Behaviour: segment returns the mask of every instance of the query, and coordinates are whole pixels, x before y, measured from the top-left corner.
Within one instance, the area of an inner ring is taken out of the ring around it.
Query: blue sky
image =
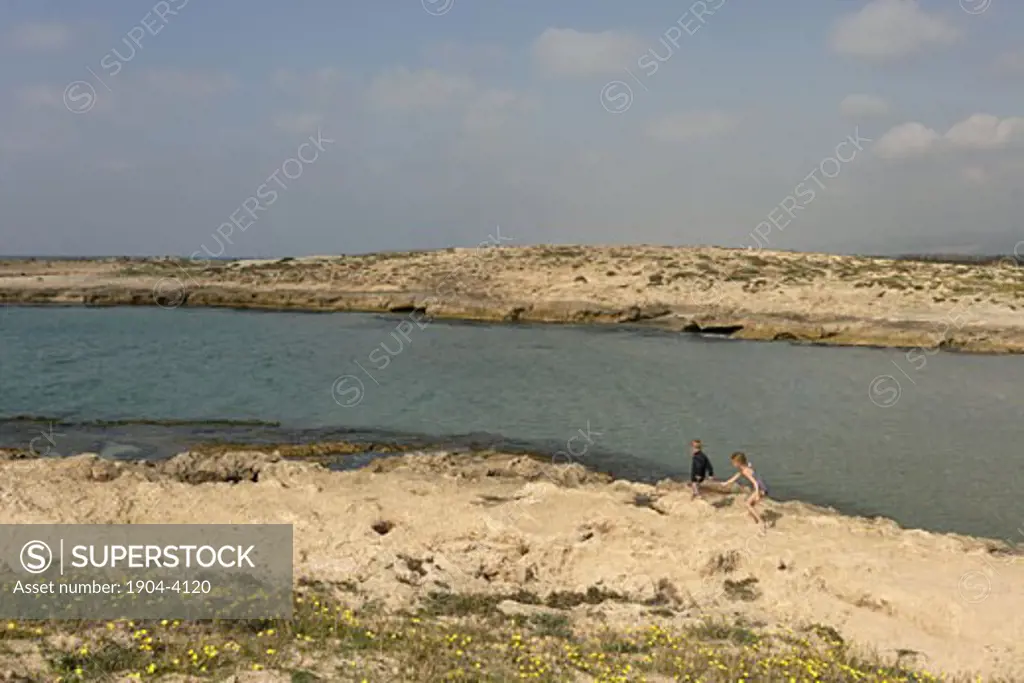
[[[1024,234],[1024,4],[1003,0],[793,0],[783,3],[725,0],[671,2],[402,0],[374,3],[171,0],[164,2],[2,0],[0,9],[0,203],[0,254],[190,254],[202,248],[228,256],[292,255],[477,245],[499,226],[514,242],[712,244],[806,250],[887,252],[944,249],[1010,251]],[[292,162],[284,187],[267,182],[304,144],[304,162]],[[260,185],[278,188],[273,202],[257,198]],[[802,184],[816,189],[811,202],[797,194]],[[869,142],[838,147],[851,135]]]

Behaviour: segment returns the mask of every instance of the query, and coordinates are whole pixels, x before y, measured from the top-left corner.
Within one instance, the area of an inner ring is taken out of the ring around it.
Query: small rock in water
[[[100,456],[104,458],[117,458],[141,452],[141,448],[127,444],[121,444],[112,442],[105,445],[100,451]]]

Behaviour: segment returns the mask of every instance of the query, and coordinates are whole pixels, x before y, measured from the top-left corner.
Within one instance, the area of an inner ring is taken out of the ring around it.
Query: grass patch
[[[560,591],[552,592],[543,603],[547,606],[558,609],[570,609],[582,604],[596,605],[606,601],[615,601],[624,602],[628,600],[623,595],[594,586],[591,586],[584,594],[577,591]]]
[[[507,600],[529,605],[538,605],[542,603],[538,595],[525,591],[519,591],[514,593],[504,594],[477,594],[469,593],[465,594],[433,592],[428,595],[421,608],[420,613],[430,616],[461,616],[476,615],[487,616],[497,613],[497,605]]]
[[[458,616],[481,615],[488,616],[496,612],[497,605],[504,599],[500,596],[492,595],[442,593],[430,593],[422,608],[422,613],[428,616]]]
[[[580,681],[700,680],[709,683],[748,681],[918,682],[938,679],[912,667],[919,654],[905,649],[891,659],[854,653],[834,629],[818,623],[798,632],[767,630],[740,620],[719,620],[678,628],[652,624],[620,629],[576,625],[569,614],[503,615],[495,609],[498,602],[514,596],[434,595],[427,602],[432,608],[415,613],[388,613],[372,603],[355,610],[327,595],[307,589],[295,595],[294,618],[239,621],[0,622],[0,636],[7,651],[0,650],[0,659],[12,657],[13,648],[35,647],[41,655],[30,680],[72,682],[118,680],[127,677],[144,680],[223,680],[235,674],[264,671],[294,683],[326,681],[402,681],[413,683],[447,681]],[[598,590],[564,594],[578,596],[567,602],[593,602],[606,595]],[[540,599],[523,592],[516,601],[537,604]]]
[[[534,628],[535,632],[538,636],[566,639],[573,639],[573,632],[570,619],[568,615],[558,614],[538,614],[530,617],[529,622]]]
[[[755,577],[750,577],[737,581],[727,579],[723,582],[723,586],[726,597],[732,600],[752,601],[756,600],[761,596],[761,592],[757,587],[758,579]]]
[[[691,629],[691,634],[699,640],[726,642],[742,645],[751,645],[759,643],[762,639],[742,621],[732,622],[721,620],[708,620]]]
[[[721,573],[731,573],[737,569],[741,561],[741,556],[739,552],[735,550],[731,550],[725,553],[718,553],[706,564],[703,573],[705,576],[709,576]]]

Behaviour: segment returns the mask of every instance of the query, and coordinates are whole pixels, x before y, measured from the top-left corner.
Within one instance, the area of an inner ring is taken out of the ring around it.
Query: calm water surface
[[[583,462],[643,480],[688,473],[687,440],[702,438],[718,474],[729,474],[727,454],[744,449],[776,496],[830,505],[849,513],[888,516],[906,526],[1020,540],[1024,522],[1019,488],[1024,484],[1024,358],[940,354],[911,361],[904,351],[824,348],[726,341],[638,331],[549,326],[497,326],[431,323],[423,329],[400,318],[347,314],[262,313],[208,310],[37,308],[0,308],[0,419],[29,414],[58,417],[67,422],[145,418],[205,421],[215,418],[277,422],[280,426],[66,426],[55,428],[53,453],[98,449],[111,456],[164,456],[200,438],[255,440],[404,436],[459,444],[492,443],[554,453],[570,444]],[[40,425],[5,421],[0,422],[0,445],[21,446],[39,435]]]

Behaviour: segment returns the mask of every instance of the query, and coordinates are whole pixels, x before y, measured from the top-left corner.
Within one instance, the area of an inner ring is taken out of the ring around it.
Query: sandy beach
[[[889,520],[852,518],[799,503],[766,502],[765,511],[773,526],[761,536],[735,495],[711,495],[695,502],[684,485],[666,480],[653,486],[616,480],[574,464],[556,466],[531,457],[486,453],[466,455],[412,453],[380,459],[357,471],[331,472],[315,463],[281,459],[276,453],[241,452],[184,454],[160,463],[111,462],[86,454],[63,459],[12,458],[0,463],[0,523],[284,523],[294,525],[295,579],[329,585],[352,610],[371,602],[384,612],[410,609],[438,591],[458,595],[534,595],[542,599],[558,591],[598,594],[610,597],[553,611],[583,633],[595,627],[625,629],[655,622],[663,629],[713,617],[774,628],[828,626],[858,649],[938,674],[966,673],[1024,680],[1024,556],[995,542],[902,529]],[[502,609],[535,609],[512,601]]]
[[[410,317],[410,324],[438,318],[488,321],[647,325],[677,331],[714,333],[740,339],[951,350],[985,353],[1024,353],[1024,272],[1012,256],[992,264],[960,264],[805,253],[709,248],[638,246],[508,246],[505,236],[496,236],[487,247],[419,252],[234,261],[140,259],[0,261],[0,303],[39,305],[218,307],[276,310],[385,312]]]

